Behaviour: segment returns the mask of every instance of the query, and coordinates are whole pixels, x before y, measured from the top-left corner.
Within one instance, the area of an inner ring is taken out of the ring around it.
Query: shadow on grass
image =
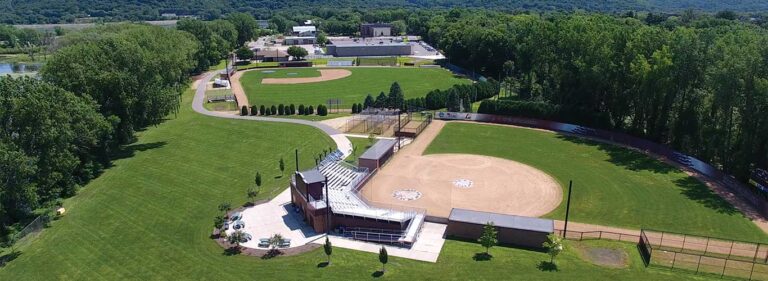
[[[261,259],[271,259],[281,255],[283,255],[283,254],[280,250],[276,249],[270,249],[267,253],[262,256]]]
[[[483,252],[479,252],[481,253],[477,253],[473,256],[473,260],[478,261],[488,261],[492,259],[493,257],[491,254]]]
[[[14,260],[19,257],[22,253],[22,252],[17,250],[0,256],[0,268],[4,267],[7,263]]]
[[[377,278],[381,277],[385,274],[384,273],[383,271],[376,271],[371,274],[372,277]]]
[[[327,262],[322,262],[317,264],[317,268],[324,268],[328,266],[330,264]]]
[[[164,142],[157,142],[137,144],[127,145],[120,148],[114,152],[110,160],[113,161],[133,157],[136,152],[141,152],[158,148],[165,146],[168,143],[163,141]]]
[[[615,145],[600,142],[579,137],[559,134],[556,138],[577,144],[585,145],[594,147],[610,155],[608,161],[614,164],[633,171],[648,171],[665,174],[679,171],[679,169],[668,164],[660,161],[640,152]]]
[[[682,189],[681,193],[690,199],[703,205],[708,208],[716,211],[719,213],[731,215],[740,214],[740,211],[733,206],[694,177],[685,177],[675,181],[675,184]]]
[[[241,253],[241,249],[238,247],[234,247],[235,246],[225,249],[223,254],[227,256],[231,256],[240,254]]]
[[[537,269],[541,270],[539,271],[543,271],[552,272],[559,271],[558,267],[555,263],[547,261],[542,261],[537,265]]]

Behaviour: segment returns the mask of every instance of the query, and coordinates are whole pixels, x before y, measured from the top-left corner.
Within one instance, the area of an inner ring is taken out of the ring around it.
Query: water
[[[39,71],[42,66],[42,63],[14,63],[0,62],[0,75],[13,74],[27,74],[32,75]]]

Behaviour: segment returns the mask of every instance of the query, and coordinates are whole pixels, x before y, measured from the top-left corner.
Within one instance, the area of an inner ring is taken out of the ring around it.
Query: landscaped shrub
[[[274,105],[272,105],[270,109],[270,114],[272,115],[276,115],[277,113],[277,107]]]
[[[246,116],[250,113],[248,111],[248,107],[244,105],[241,108],[241,116]]]
[[[257,105],[256,107],[255,105],[251,107],[250,110],[250,114],[252,115],[256,115],[258,114],[258,110]]]
[[[352,107],[352,112],[353,114],[358,113],[357,111],[358,109],[357,104],[353,104]]]
[[[306,110],[304,105],[302,104],[301,103],[298,107],[298,114],[300,115],[304,115]]]
[[[326,116],[328,112],[327,107],[324,105],[318,105],[317,110],[317,115],[322,116]]]
[[[267,115],[265,106],[263,105],[261,105],[259,111],[260,115]]]
[[[296,114],[296,108],[294,104],[290,104],[289,109],[289,114],[292,115]]]
[[[310,105],[307,109],[305,113],[307,115],[309,115],[314,114],[314,110],[313,106]]]
[[[278,115],[285,115],[285,108],[283,104],[279,104],[278,109]]]

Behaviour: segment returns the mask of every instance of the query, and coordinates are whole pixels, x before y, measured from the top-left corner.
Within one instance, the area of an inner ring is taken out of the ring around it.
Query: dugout
[[[547,241],[547,235],[554,233],[554,221],[549,219],[545,219],[476,211],[464,209],[453,208],[450,214],[445,234],[448,236],[452,236],[460,238],[476,240],[482,235],[484,225],[488,222],[493,222],[498,232],[498,239],[499,243],[529,248],[542,248],[542,244]]]
[[[368,168],[369,171],[374,171],[380,167],[393,155],[394,151],[394,147],[397,142],[393,139],[380,139],[376,143],[363,153],[358,159],[358,166]]]

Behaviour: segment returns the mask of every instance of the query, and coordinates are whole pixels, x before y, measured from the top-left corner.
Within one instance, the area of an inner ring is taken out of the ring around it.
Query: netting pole
[[[570,180],[569,183],[568,196],[566,210],[565,222],[564,226],[563,237],[565,239],[567,239],[567,231],[569,214],[571,198],[572,190],[572,180]]]

